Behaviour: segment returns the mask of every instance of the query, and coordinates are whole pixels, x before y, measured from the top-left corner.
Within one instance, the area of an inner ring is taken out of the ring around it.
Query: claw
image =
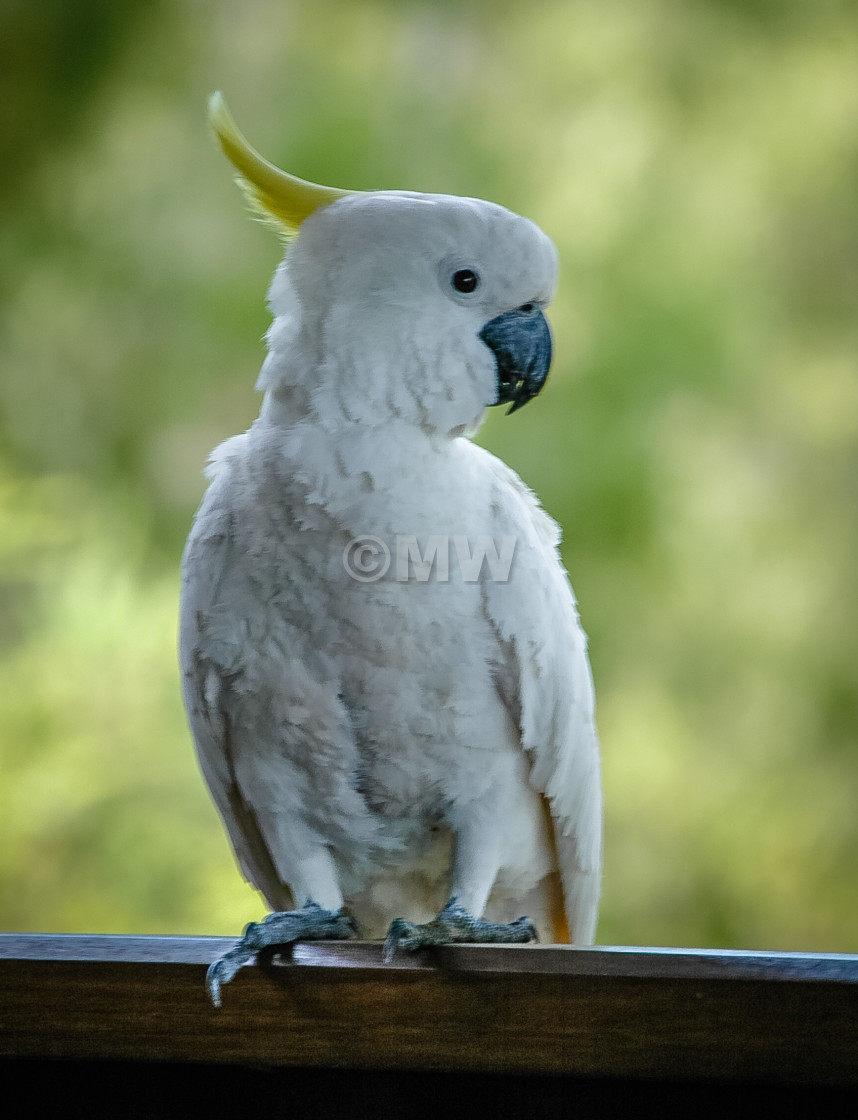
[[[221,1006],[221,991],[222,985],[228,983],[244,965],[251,963],[256,955],[256,950],[246,947],[243,939],[237,945],[218,960],[212,963],[206,973],[206,986],[213,1004],[216,1008]]]
[[[271,913],[262,922],[248,924],[240,941],[219,959],[210,965],[206,975],[206,986],[214,1007],[220,1007],[222,1002],[222,986],[232,980],[240,969],[256,960],[258,953],[263,950],[291,944],[298,940],[351,939],[358,935],[358,926],[354,918],[344,911],[329,911],[309,901],[301,910]]]
[[[391,924],[385,939],[383,949],[383,962],[388,965],[392,960],[398,948],[413,950],[420,947],[423,943],[420,939],[420,931],[425,928],[400,918],[396,918]]]

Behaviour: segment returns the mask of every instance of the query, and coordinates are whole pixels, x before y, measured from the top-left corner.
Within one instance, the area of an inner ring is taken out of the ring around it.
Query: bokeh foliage
[[[210,447],[252,421],[266,315],[263,295],[280,250],[270,232],[249,222],[203,119],[207,93],[223,87],[246,133],[269,156],[300,175],[351,188],[396,187],[486,196],[534,217],[558,243],[563,264],[554,318],[558,361],[543,397],[511,419],[492,414],[480,438],[517,468],[565,528],[565,554],[591,640],[604,751],[608,829],[601,942],[858,951],[858,522],[858,8],[842,0],[539,0],[527,5],[491,2],[108,0],[5,0],[0,7],[0,798],[0,926],[8,929],[234,933],[263,906],[240,879],[196,768],[179,701],[174,645],[178,561]]]

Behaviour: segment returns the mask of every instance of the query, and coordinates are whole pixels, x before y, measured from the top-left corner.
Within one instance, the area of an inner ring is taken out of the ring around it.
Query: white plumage
[[[591,676],[571,590],[557,554],[558,530],[514,472],[469,439],[499,392],[497,356],[479,334],[487,323],[517,308],[535,314],[551,300],[556,280],[556,250],[531,222],[487,202],[453,197],[383,192],[346,195],[306,216],[275,277],[269,297],[274,319],[258,387],[264,392],[261,414],[250,430],[217,448],[208,471],[211,480],[184,555],[181,648],[186,704],[199,758],[245,875],[280,911],[312,901],[333,912],[345,905],[369,936],[383,935],[394,917],[428,922],[452,894],[471,915],[506,923],[526,910],[545,940],[561,939],[564,909],[575,943],[590,943],[595,933],[600,877],[601,795]],[[496,578],[485,561],[477,579],[461,565],[454,541],[479,542],[515,542],[508,579]],[[350,541],[371,536],[391,552],[390,568],[379,578],[355,579],[346,568]],[[397,542],[415,540],[422,557],[448,542],[449,565],[421,573]],[[450,279],[466,269],[478,279],[475,291],[458,291]]]

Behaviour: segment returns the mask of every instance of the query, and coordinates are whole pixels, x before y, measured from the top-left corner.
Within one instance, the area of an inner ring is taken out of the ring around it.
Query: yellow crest
[[[216,136],[224,152],[239,172],[238,181],[253,206],[269,218],[273,218],[288,236],[294,236],[305,219],[318,209],[354,192],[314,184],[288,174],[266,160],[250,146],[238,129],[220,92],[215,92],[209,100],[209,117]]]

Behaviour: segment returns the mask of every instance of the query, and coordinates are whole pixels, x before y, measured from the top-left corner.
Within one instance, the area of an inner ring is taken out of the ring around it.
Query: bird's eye
[[[480,281],[478,274],[472,269],[468,268],[463,268],[455,271],[452,276],[451,282],[454,289],[459,292],[464,294],[468,294],[474,292],[478,288]]]

